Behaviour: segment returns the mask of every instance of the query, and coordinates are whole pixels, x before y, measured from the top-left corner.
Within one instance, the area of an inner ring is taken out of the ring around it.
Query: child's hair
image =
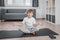
[[[31,10],[30,8],[28,11],[27,9],[27,14],[33,12],[32,8]]]

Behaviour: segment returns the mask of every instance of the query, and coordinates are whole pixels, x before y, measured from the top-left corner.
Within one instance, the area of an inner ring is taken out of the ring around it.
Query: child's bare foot
[[[35,35],[35,32],[30,33],[33,35]]]

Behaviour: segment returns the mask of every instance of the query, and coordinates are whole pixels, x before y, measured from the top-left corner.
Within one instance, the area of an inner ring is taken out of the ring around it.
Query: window
[[[7,0],[7,4],[10,5],[14,4],[13,3],[13,0]]]
[[[19,6],[23,6],[24,4],[24,0],[14,0],[14,5]]]
[[[25,0],[25,5],[28,6],[32,6],[32,1],[30,0]]]
[[[11,5],[14,6],[32,6],[32,0],[7,0],[7,3],[10,7]]]

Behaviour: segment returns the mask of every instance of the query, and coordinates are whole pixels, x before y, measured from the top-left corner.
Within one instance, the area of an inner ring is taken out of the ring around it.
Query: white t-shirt
[[[30,27],[29,28],[33,27],[33,24],[37,23],[36,22],[35,18],[33,17],[30,18],[26,17],[24,18],[22,23],[24,23],[26,27]]]

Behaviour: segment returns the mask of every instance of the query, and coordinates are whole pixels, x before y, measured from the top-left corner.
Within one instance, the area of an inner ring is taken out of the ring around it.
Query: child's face
[[[33,16],[33,12],[29,13],[27,13],[27,17],[31,18]]]

